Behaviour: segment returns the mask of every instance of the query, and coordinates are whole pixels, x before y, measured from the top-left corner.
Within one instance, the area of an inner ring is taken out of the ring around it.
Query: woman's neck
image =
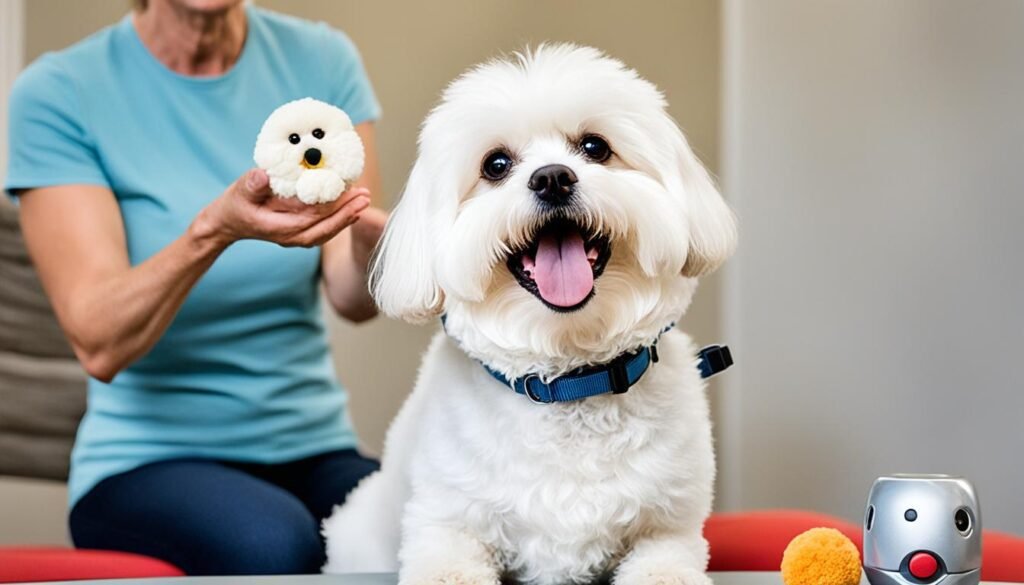
[[[151,0],[144,11],[133,12],[133,24],[142,42],[159,61],[174,72],[189,76],[215,76],[225,74],[239,58],[245,41],[247,25],[244,4],[240,2],[224,10],[216,12],[202,12],[188,9],[167,1]]]

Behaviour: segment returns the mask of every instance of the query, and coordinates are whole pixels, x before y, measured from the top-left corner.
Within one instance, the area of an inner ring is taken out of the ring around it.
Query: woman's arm
[[[27,246],[59,321],[87,374],[108,382],[123,368],[146,353],[160,339],[193,286],[226,248],[239,239],[263,239],[287,246],[313,246],[322,244],[355,221],[369,203],[368,191],[355,188],[333,203],[311,206],[271,196],[266,173],[255,169],[245,174],[197,216],[185,233],[161,251],[135,267],[130,266],[120,210],[110,189],[88,185],[69,185],[32,189],[21,193],[21,223]]]
[[[371,254],[382,233],[388,214],[381,209],[370,207],[361,213],[357,222],[348,230],[343,231],[323,246],[321,259],[325,291],[329,301],[339,315],[353,322],[362,322],[375,316],[378,311],[368,291],[367,280],[367,268]],[[380,193],[380,176],[375,141],[375,131],[371,121],[356,125],[356,131],[363,141],[366,160],[363,173],[356,186],[366,188],[372,193]]]

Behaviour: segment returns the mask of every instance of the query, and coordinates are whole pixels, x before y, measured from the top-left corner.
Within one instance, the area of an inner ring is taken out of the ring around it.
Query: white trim
[[[724,196],[735,210],[739,207],[740,186],[738,179],[742,161],[738,160],[740,120],[742,25],[743,0],[725,0],[721,5],[721,87],[719,179]],[[719,382],[721,395],[717,420],[720,429],[718,447],[719,477],[716,508],[725,511],[743,509],[742,412],[742,345],[737,353],[738,368],[734,368]],[[742,340],[739,292],[742,252],[725,263],[722,275],[721,316],[723,339],[732,340],[734,344]],[[743,245],[741,222],[739,246]]]
[[[23,66],[24,50],[23,42],[24,18],[24,5],[23,0],[0,0],[0,177],[6,176],[8,120],[8,104],[10,91],[17,76]]]

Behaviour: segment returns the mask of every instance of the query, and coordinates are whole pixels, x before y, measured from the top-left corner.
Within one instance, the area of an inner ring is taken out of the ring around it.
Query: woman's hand
[[[223,248],[241,239],[255,239],[269,241],[285,246],[309,247],[322,245],[357,221],[370,202],[368,189],[352,188],[332,202],[309,206],[293,198],[281,198],[274,196],[269,187],[269,180],[264,170],[254,169],[244,174],[219,197],[200,213],[192,226],[199,236],[211,238]]]

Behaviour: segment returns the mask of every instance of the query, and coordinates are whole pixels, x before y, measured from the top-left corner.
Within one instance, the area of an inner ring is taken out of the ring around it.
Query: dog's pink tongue
[[[569,307],[579,304],[590,294],[594,285],[593,271],[588,260],[583,239],[577,231],[560,235],[547,234],[541,237],[535,259],[535,264],[532,275],[542,298],[550,304],[561,307]]]

